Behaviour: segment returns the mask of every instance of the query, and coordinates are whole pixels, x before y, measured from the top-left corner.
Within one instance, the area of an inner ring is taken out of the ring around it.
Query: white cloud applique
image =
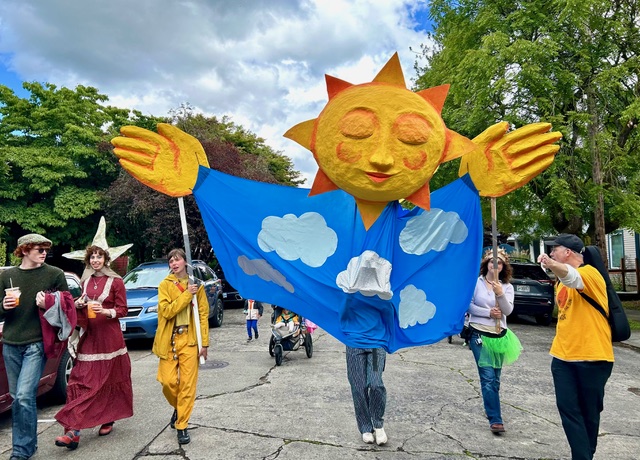
[[[431,302],[427,301],[426,293],[422,290],[413,285],[408,285],[400,292],[399,321],[400,327],[404,329],[419,324],[425,324],[435,315],[436,309],[435,305]]]
[[[365,250],[359,257],[355,257],[350,260],[345,271],[340,272],[337,276],[336,281],[337,285],[346,293],[354,293],[359,292],[363,295],[369,297],[376,295],[384,300],[388,300],[392,298],[393,294],[390,283],[390,277],[392,266],[390,262],[371,250]]]
[[[305,264],[311,267],[321,267],[328,258],[335,253],[338,240],[336,232],[328,226],[323,216],[315,212],[306,212],[298,218],[293,214],[288,214],[283,217],[269,216],[262,221],[262,229],[258,235],[258,242],[260,249],[266,252],[275,251],[282,259],[290,261],[299,259]]]
[[[426,211],[410,219],[400,234],[399,240],[400,245],[404,252],[411,254],[422,255],[432,250],[437,251],[443,251],[449,243],[458,244],[462,243],[468,236],[468,228],[456,212],[445,212],[443,209],[433,208],[429,211]]]
[[[248,275],[252,276],[256,275],[265,281],[274,283],[282,287],[290,293],[294,293],[294,288],[292,284],[287,281],[285,276],[275,269],[264,259],[250,259],[243,255],[238,257],[237,262],[241,269]]]

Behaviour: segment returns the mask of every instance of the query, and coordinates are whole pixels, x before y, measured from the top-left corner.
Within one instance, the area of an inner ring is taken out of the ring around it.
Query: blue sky
[[[23,80],[19,75],[9,69],[7,66],[8,58],[7,60],[4,56],[0,56],[0,84],[7,86],[13,90],[16,95],[23,98],[28,97],[29,93],[22,88],[22,84]]]
[[[429,18],[429,11],[428,7],[426,3],[422,3],[414,10],[408,10],[410,15],[414,19],[416,23],[413,29],[419,32],[432,32],[432,23]]]
[[[408,86],[415,77],[414,65],[421,45],[427,42],[428,8],[426,0],[248,0],[241,2],[198,0],[179,2],[171,0],[113,0],[106,2],[91,0],[63,0],[56,2],[37,0],[1,0],[0,5],[0,82],[25,98],[28,94],[21,87],[22,81],[38,81],[73,88],[80,84],[95,87],[109,98],[109,105],[139,110],[147,114],[162,116],[185,102],[206,115],[225,116],[262,137],[273,148],[290,156],[309,184],[318,168],[309,152],[282,136],[291,126],[317,116],[327,100],[324,73],[356,84],[370,81],[393,54],[398,52]]]

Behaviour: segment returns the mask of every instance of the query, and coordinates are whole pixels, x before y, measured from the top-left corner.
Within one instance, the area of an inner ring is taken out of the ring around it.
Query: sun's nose
[[[382,171],[386,171],[390,169],[394,164],[394,160],[393,156],[388,153],[385,149],[381,147],[377,147],[369,158],[369,163],[373,166],[378,170]]]

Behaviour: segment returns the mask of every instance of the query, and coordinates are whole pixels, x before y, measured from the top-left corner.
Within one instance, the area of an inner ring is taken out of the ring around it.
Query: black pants
[[[569,362],[553,358],[551,368],[555,388],[556,402],[566,436],[570,446],[573,460],[591,460],[596,450],[600,418],[600,414],[603,409],[604,391],[605,385],[612,371],[613,362],[601,361],[591,361]]]

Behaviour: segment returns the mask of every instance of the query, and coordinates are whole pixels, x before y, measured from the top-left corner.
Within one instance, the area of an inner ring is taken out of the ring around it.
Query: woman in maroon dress
[[[109,252],[97,245],[93,245],[87,248],[85,255],[86,268],[83,277],[83,294],[77,302],[80,336],[76,351],[76,359],[68,383],[66,405],[57,413],[55,419],[64,427],[64,434],[56,438],[55,445],[74,449],[79,445],[80,429],[89,428],[100,425],[99,436],[109,435],[115,421],[133,416],[133,401],[130,360],[120,327],[119,318],[127,315],[126,293],[122,278],[108,267]]]

